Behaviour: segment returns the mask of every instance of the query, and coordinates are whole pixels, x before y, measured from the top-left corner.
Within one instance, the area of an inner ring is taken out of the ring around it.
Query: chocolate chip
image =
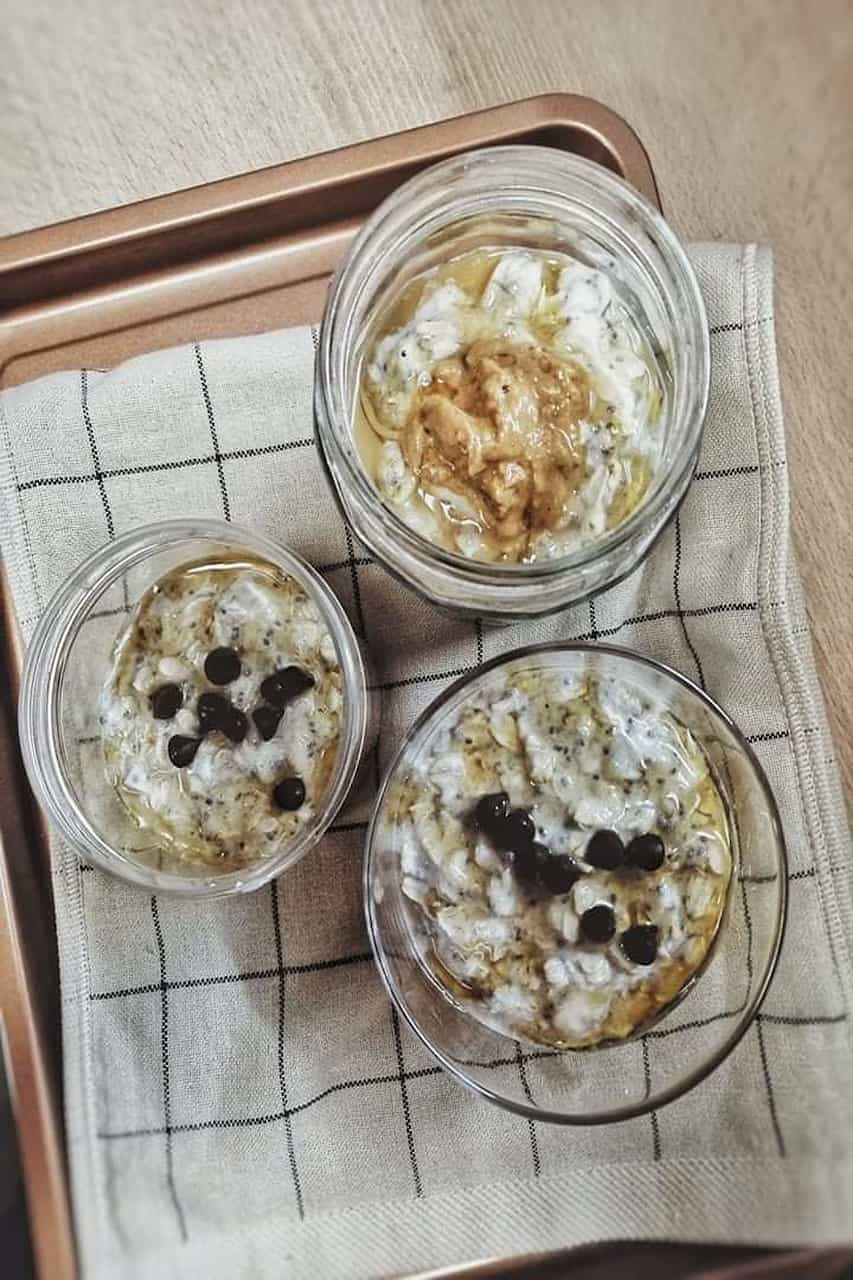
[[[584,859],[597,869],[612,870],[621,865],[624,859],[624,847],[621,839],[615,831],[603,829],[595,832],[591,838],[583,855]]]
[[[535,834],[535,825],[529,814],[523,809],[512,810],[488,833],[499,850],[516,852],[528,848],[532,845]]]
[[[629,843],[626,850],[626,861],[628,865],[650,872],[658,869],[663,864],[665,855],[665,846],[659,835],[652,833],[635,836]]]
[[[547,857],[543,859],[540,874],[543,885],[553,894],[563,894],[568,892],[581,874],[581,870],[569,855],[557,855],[549,853]]]
[[[580,931],[583,938],[588,941],[596,943],[606,943],[611,940],[615,931],[615,918],[612,908],[605,904],[600,904],[586,910],[580,918]]]
[[[308,672],[294,665],[276,670],[261,683],[261,696],[274,706],[283,710],[290,701],[312,687],[315,682],[314,677]]]
[[[304,783],[301,778],[294,776],[283,780],[277,784],[273,791],[273,797],[278,807],[286,811],[293,811],[299,809],[305,800],[306,792]]]
[[[638,965],[647,966],[653,963],[657,954],[658,929],[655,925],[646,924],[632,926],[620,936],[620,946],[623,952],[629,960]]]
[[[224,734],[235,744],[242,742],[245,738],[249,726],[248,717],[240,710],[229,703],[228,711],[219,727]]]
[[[201,694],[198,700],[196,711],[202,733],[206,733],[222,728],[231,708],[230,702],[222,694],[210,691]]]
[[[194,759],[200,743],[201,739],[180,735],[174,735],[170,738],[167,749],[170,761],[176,768],[183,768],[189,766]]]
[[[225,696],[216,692],[208,691],[199,696],[196,710],[201,730],[203,734],[218,730],[235,743],[242,742],[247,734],[249,722],[245,714],[231,703]]]
[[[164,720],[171,719],[181,707],[183,700],[181,689],[175,683],[168,683],[156,689],[149,697],[154,718]]]
[[[267,704],[261,704],[252,713],[252,718],[262,739],[267,742],[273,737],[281,720],[283,713],[281,709],[275,708]]]
[[[509,809],[509,798],[506,792],[492,793],[482,796],[476,804],[473,815],[474,825],[480,830],[489,834],[506,819]]]
[[[241,674],[241,663],[238,653],[233,649],[226,647],[218,647],[210,652],[205,660],[204,668],[207,678],[214,684],[222,686],[232,682]]]
[[[527,846],[519,848],[513,853],[512,862],[513,870],[518,880],[527,887],[531,888],[540,885],[542,868],[549,855],[548,849],[540,843],[533,842]]]

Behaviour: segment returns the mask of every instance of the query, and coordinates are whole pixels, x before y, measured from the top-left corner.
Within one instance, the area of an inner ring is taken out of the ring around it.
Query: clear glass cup
[[[315,383],[315,414],[318,445],[339,504],[363,545],[395,576],[436,605],[455,614],[501,620],[547,614],[600,591],[627,575],[647,552],[683,498],[695,468],[708,394],[710,359],[707,319],[696,279],[682,246],[660,214],[630,186],[593,162],[539,145],[487,148],[446,160],[400,186],[369,218],[331,282],[320,333]],[[629,518],[594,543],[561,558],[525,564],[479,562],[442,549],[418,536],[383,500],[364,467],[352,432],[362,360],[377,317],[413,276],[466,251],[502,245],[559,251],[608,273],[645,338],[657,364],[664,392],[662,408],[663,448],[657,469],[643,500]]]
[[[787,864],[784,840],[776,804],[760,766],[738,727],[705,693],[676,671],[629,651],[607,646],[558,644],[517,650],[502,656],[457,682],[434,701],[413,726],[385,777],[368,834],[364,878],[365,905],[369,934],[379,970],[390,997],[424,1045],[453,1077],[493,1103],[531,1118],[572,1125],[603,1124],[649,1112],[678,1097],[713,1071],[740,1040],[759,1008],[773,974],[782,941],[787,903]],[[557,669],[576,675],[585,671],[625,681],[688,728],[704,750],[727,811],[733,848],[732,876],[721,923],[703,964],[668,1006],[627,1040],[574,1050],[534,1047],[487,1027],[446,995],[423,958],[423,913],[402,893],[398,840],[383,818],[384,800],[394,781],[406,775],[421,755],[452,720],[473,691],[502,683],[502,670],[509,664]],[[654,1077],[644,1068],[644,1040],[654,1041]]]
[[[338,812],[354,782],[363,753],[376,729],[376,694],[369,691],[368,666],[341,604],[321,577],[297,555],[259,533],[216,520],[188,519],[148,525],[123,535],[96,551],[56,593],[38,624],[26,655],[19,704],[19,732],[24,763],[31,785],[56,830],[84,860],[148,890],[197,897],[216,897],[255,890],[293,865],[317,843]],[[107,778],[100,743],[99,698],[112,664],[113,645],[134,605],[152,584],[178,566],[238,553],[269,563],[301,582],[333,638],[342,675],[344,702],[341,734],[334,769],[314,814],[293,839],[240,870],[217,874],[208,867],[162,870],[144,853],[153,840],[131,817]]]

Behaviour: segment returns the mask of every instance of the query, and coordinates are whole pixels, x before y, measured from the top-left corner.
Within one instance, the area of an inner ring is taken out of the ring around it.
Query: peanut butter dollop
[[[590,384],[586,373],[575,361],[560,359],[540,347],[498,339],[473,341],[461,355],[437,363],[429,385],[421,388],[399,439],[404,457],[422,487],[445,489],[463,500],[461,505],[481,527],[483,538],[501,558],[523,559],[541,530],[559,531],[569,526],[573,515],[572,501],[583,473],[583,452],[578,425],[590,410]]]

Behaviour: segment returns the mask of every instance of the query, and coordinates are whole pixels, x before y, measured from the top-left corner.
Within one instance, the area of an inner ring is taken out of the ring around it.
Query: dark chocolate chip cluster
[[[546,846],[536,841],[535,823],[525,809],[511,809],[507,792],[486,794],[478,800],[473,812],[473,825],[487,837],[498,851],[508,856],[515,876],[529,892],[566,894],[583,874],[582,868],[568,855],[551,853]],[[652,832],[635,836],[626,846],[617,832],[602,829],[593,833],[584,853],[585,861],[599,870],[653,872],[663,865],[666,850],[659,835]],[[648,923],[631,926],[620,935],[619,944],[624,955],[636,965],[649,966],[657,955],[658,927]],[[579,919],[582,940],[596,944],[608,944],[615,935],[615,915],[610,904],[602,903],[589,908]]]
[[[611,830],[599,830],[594,833],[587,846],[584,856],[586,861],[598,869],[613,870],[623,867],[650,872],[658,870],[664,862],[665,850],[662,839],[657,834],[651,833],[634,836],[626,847],[619,835]]]
[[[261,683],[261,694],[264,700],[252,713],[252,717],[263,740],[270,740],[274,735],[288,703],[315,685],[311,674],[295,666],[290,666],[276,670]]]
[[[217,730],[236,745],[245,739],[249,726],[248,717],[221,692],[209,689],[199,696],[195,707],[201,733],[198,737],[176,734],[169,739],[167,750],[170,761],[177,768],[187,768],[194,759],[203,737]],[[314,676],[295,665],[275,670],[261,684],[262,701],[252,712],[252,719],[262,739],[267,742],[273,737],[289,703],[314,685]],[[242,667],[239,654],[231,648],[219,647],[207,654],[204,665],[205,676],[212,684],[222,687],[239,678]],[[157,719],[166,720],[174,718],[183,703],[183,693],[178,685],[169,683],[158,687],[150,696],[152,714]],[[280,780],[273,789],[273,799],[280,810],[295,811],[305,802],[306,790],[302,778],[293,776]]]

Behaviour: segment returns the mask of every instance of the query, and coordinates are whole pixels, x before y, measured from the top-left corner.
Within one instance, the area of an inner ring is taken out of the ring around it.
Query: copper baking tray
[[[364,219],[388,193],[418,170],[450,155],[481,146],[512,143],[543,145],[586,156],[625,178],[655,204],[660,204],[654,175],[643,146],[627,124],[606,107],[585,97],[552,93],[39,229],[0,240],[0,386],[8,387],[63,368],[108,367],[140,353],[201,338],[230,336],[309,322],[320,317],[328,278]],[[0,584],[0,638],[7,679],[0,683],[0,862],[6,929],[0,936],[0,984],[7,1059],[38,1274],[44,1280],[64,1280],[75,1273],[60,1122],[59,1006],[49,866],[44,830],[25,781],[18,756],[14,708],[21,653],[5,579]]]

